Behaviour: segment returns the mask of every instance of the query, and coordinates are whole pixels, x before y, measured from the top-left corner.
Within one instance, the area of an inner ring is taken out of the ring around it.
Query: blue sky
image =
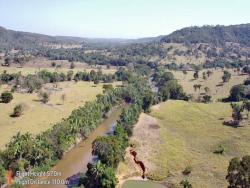
[[[189,26],[213,25],[221,24],[225,25],[246,23],[250,23],[250,13],[249,9],[250,5],[250,0],[0,0],[0,26],[15,30],[27,31],[52,35],[61,35],[86,37],[125,38],[133,38],[154,36],[168,34],[178,29]]]

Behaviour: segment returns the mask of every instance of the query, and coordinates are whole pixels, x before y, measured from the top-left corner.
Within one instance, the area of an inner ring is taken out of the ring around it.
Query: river
[[[66,153],[63,157],[51,170],[56,172],[61,175],[57,176],[51,176],[39,178],[38,180],[42,180],[49,181],[54,184],[44,185],[33,185],[27,186],[25,187],[32,188],[52,188],[50,187],[60,188],[71,187],[64,184],[62,183],[66,180],[70,180],[70,184],[72,184],[72,182],[77,182],[79,179],[79,173],[82,172],[86,172],[87,168],[87,164],[93,160],[92,151],[92,143],[98,136],[102,136],[110,132],[113,128],[121,113],[123,108],[121,107],[116,107],[118,108],[114,108],[107,119],[104,119],[100,125],[90,134],[88,138],[82,141],[78,144],[72,149]],[[55,185],[54,183],[59,183],[59,185]],[[57,182],[54,181],[56,180]]]

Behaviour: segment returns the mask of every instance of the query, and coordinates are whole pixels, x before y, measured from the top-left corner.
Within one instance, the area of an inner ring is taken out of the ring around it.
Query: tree
[[[229,183],[229,184],[228,188],[249,188],[250,186],[250,156],[243,156],[241,160],[238,158],[234,158],[230,160],[228,169],[228,173],[226,177],[226,178]]]
[[[93,164],[89,163],[87,166],[88,169],[85,176],[83,176],[80,180],[80,184],[82,184],[86,187],[91,188],[115,188],[118,182],[117,178],[116,178],[114,169],[103,164],[99,161],[97,163]]]
[[[19,104],[15,106],[13,112],[14,113],[10,116],[14,117],[18,117],[21,116],[24,110],[24,106],[21,104]]]
[[[198,88],[199,89],[199,91],[202,85],[200,84],[194,84],[193,87],[196,92]]]
[[[202,76],[203,74],[203,79],[206,80],[207,78],[206,73],[204,71],[203,73]]]
[[[199,72],[197,71],[196,70],[193,76],[195,80],[199,78]]]
[[[156,76],[156,80],[154,81],[157,81],[157,86],[160,87],[162,86],[167,82],[174,79],[174,77],[173,73],[169,72],[165,72],[162,74],[163,73],[158,73],[161,75]]]
[[[206,73],[208,78],[214,73],[210,70],[209,69]]]
[[[1,99],[3,103],[9,103],[12,99],[13,101],[13,97],[12,93],[8,92],[3,92],[1,95]]]
[[[204,90],[207,94],[210,93],[210,88],[209,87],[205,87]]]
[[[66,94],[62,94],[61,97],[61,98],[63,105],[66,99]]]
[[[159,94],[161,97],[163,101],[165,101],[169,99],[183,99],[185,96],[185,94],[181,85],[180,86],[176,80],[170,80],[161,87],[159,89]]]
[[[232,111],[233,111],[232,113],[232,117],[236,125],[240,125],[239,124],[242,119],[242,113],[244,110],[244,106],[239,104],[235,104],[231,103]]]
[[[203,97],[203,101],[204,103],[208,103],[211,102],[211,98],[213,98],[209,95],[204,95]]]
[[[5,58],[4,62],[4,66],[5,66],[9,67],[12,62],[12,59],[10,57],[6,57],[8,58]]]
[[[123,159],[124,151],[121,146],[122,143],[114,136],[110,136],[108,137],[99,137],[93,142],[92,146],[93,150],[92,153],[93,155],[97,155],[100,160],[103,164],[105,164],[114,168],[116,168],[120,161]]]
[[[224,73],[222,77],[222,79],[224,83],[229,81],[231,78],[231,73],[227,71],[224,71]]]
[[[75,67],[75,66],[74,62],[71,62],[70,67],[70,69],[74,69]]]
[[[144,111],[145,112],[150,112],[150,108],[154,101],[154,96],[152,92],[151,91],[147,91],[144,95],[143,99],[143,103],[142,108]]]
[[[249,119],[250,105],[250,100],[245,100],[243,104],[244,105],[244,109],[247,110],[248,113],[247,116]]]
[[[53,61],[51,64],[52,67],[56,67],[56,63]]]
[[[70,71],[67,72],[67,80],[70,81],[71,81],[74,73],[71,69]]]
[[[230,93],[229,99],[232,101],[240,101],[245,98],[245,92],[244,92],[246,87],[247,86],[245,86],[241,84],[240,85],[236,85],[231,88]]]

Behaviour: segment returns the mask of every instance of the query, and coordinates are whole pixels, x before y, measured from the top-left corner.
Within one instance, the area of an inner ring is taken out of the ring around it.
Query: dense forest
[[[189,27],[176,31],[169,35],[162,38],[161,40],[162,42],[173,43],[184,43],[188,44],[199,43],[206,43],[213,44],[217,46],[225,46],[226,42],[233,43],[238,43],[249,47],[250,45],[250,24],[241,24],[243,25],[238,25],[224,26],[220,25],[214,26],[192,27]]]

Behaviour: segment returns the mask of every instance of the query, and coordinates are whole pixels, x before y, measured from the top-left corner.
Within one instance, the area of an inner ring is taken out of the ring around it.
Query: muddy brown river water
[[[65,154],[63,158],[50,170],[56,172],[58,176],[48,176],[36,179],[43,181],[51,183],[47,185],[30,185],[24,187],[31,188],[60,188],[71,187],[71,185],[64,185],[65,181],[69,181],[70,183],[74,182],[76,183],[79,179],[79,173],[87,171],[87,164],[93,160],[92,151],[92,142],[99,136],[101,136],[111,132],[124,107],[117,107],[112,111],[107,119],[104,119],[102,123],[90,134],[88,138],[82,141],[75,147]]]

